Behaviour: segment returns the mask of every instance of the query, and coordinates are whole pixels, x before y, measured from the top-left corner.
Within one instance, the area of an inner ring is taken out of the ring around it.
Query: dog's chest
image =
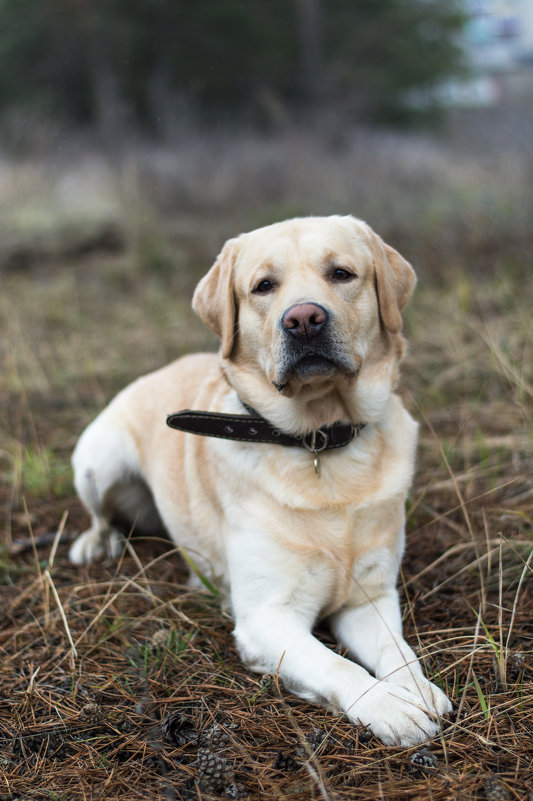
[[[300,565],[300,585],[303,591],[320,597],[320,616],[327,616],[347,603],[364,604],[381,594],[384,585],[394,585],[403,549],[403,512],[400,504],[396,503],[377,508],[362,510],[346,510],[342,513],[332,514],[315,513],[308,518],[306,527],[304,515],[303,526],[306,530],[296,544],[296,538],[285,537],[285,544],[289,551],[307,550]]]

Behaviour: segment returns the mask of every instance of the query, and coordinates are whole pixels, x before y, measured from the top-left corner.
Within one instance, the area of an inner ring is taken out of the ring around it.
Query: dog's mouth
[[[343,354],[335,354],[310,353],[283,359],[273,384],[282,392],[289,382],[295,379],[300,382],[305,383],[315,380],[331,380],[339,373],[349,378],[356,376],[360,365],[355,366],[349,358]]]
[[[333,375],[337,368],[336,364],[332,359],[319,355],[309,355],[299,360],[294,366],[292,371],[294,375],[302,381],[306,381],[314,377],[320,377],[327,378]]]

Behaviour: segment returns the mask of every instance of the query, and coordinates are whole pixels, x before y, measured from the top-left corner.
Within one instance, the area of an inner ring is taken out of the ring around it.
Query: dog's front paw
[[[452,704],[450,700],[441,689],[424,677],[419,681],[415,681],[415,686],[410,688],[412,693],[422,698],[431,715],[440,718],[452,711]]]
[[[347,715],[352,721],[368,727],[385,745],[397,745],[405,747],[419,744],[437,735],[439,731],[439,725],[435,719],[437,715],[421,697],[410,690],[391,682],[379,681],[347,709]],[[448,699],[442,694],[448,703]]]
[[[452,711],[452,703],[441,689],[431,682],[420,673],[410,672],[403,670],[400,675],[393,675],[390,680],[394,685],[398,685],[410,691],[417,700],[418,704],[427,711],[430,716],[436,718],[440,718]]]
[[[113,530],[92,527],[76,538],[69,551],[69,558],[72,563],[79,566],[96,561],[105,557],[109,557],[114,560],[118,559],[122,552],[124,545],[124,539],[119,533]]]

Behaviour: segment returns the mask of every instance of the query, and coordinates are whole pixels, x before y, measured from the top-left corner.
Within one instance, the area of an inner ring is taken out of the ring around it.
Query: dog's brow
[[[254,281],[259,277],[264,276],[272,276],[276,275],[279,270],[279,267],[273,260],[269,259],[268,260],[260,261],[252,267],[250,271],[250,275]]]
[[[336,262],[341,257],[340,253],[336,250],[331,249],[324,252],[321,258],[323,262],[328,264]]]
[[[325,267],[340,266],[354,266],[362,260],[357,258],[356,254],[343,250],[329,250],[321,257],[321,262]]]

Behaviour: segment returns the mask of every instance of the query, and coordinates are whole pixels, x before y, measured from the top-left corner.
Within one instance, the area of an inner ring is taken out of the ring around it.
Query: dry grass
[[[0,553],[0,677],[0,799],[134,799],[232,797],[295,799],[533,799],[531,748],[533,725],[532,571],[533,465],[531,442],[533,359],[530,319],[533,290],[524,279],[528,268],[491,271],[490,279],[464,270],[437,286],[427,276],[442,267],[437,256],[426,262],[424,279],[407,314],[410,351],[401,388],[407,402],[422,424],[417,477],[409,505],[408,546],[402,577],[406,637],[424,659],[428,674],[452,695],[457,713],[428,751],[385,747],[350,724],[285,693],[274,677],[258,677],[242,668],[231,638],[231,622],[212,595],[187,589],[183,562],[165,539],[133,540],[121,563],[74,570],[66,559],[67,541],[87,523],[71,487],[67,459],[80,430],[125,381],[184,352],[214,344],[188,309],[188,296],[197,277],[210,263],[202,255],[227,220],[222,212],[210,222],[206,243],[198,234],[203,211],[188,228],[184,216],[167,216],[165,224],[187,232],[180,249],[157,251],[161,241],[132,240],[122,255],[35,264],[29,271],[5,273],[0,308],[4,338],[0,352],[0,494],[3,543]],[[200,204],[201,180],[193,188]],[[174,271],[164,259],[178,260]],[[297,188],[300,177],[287,177]]]

